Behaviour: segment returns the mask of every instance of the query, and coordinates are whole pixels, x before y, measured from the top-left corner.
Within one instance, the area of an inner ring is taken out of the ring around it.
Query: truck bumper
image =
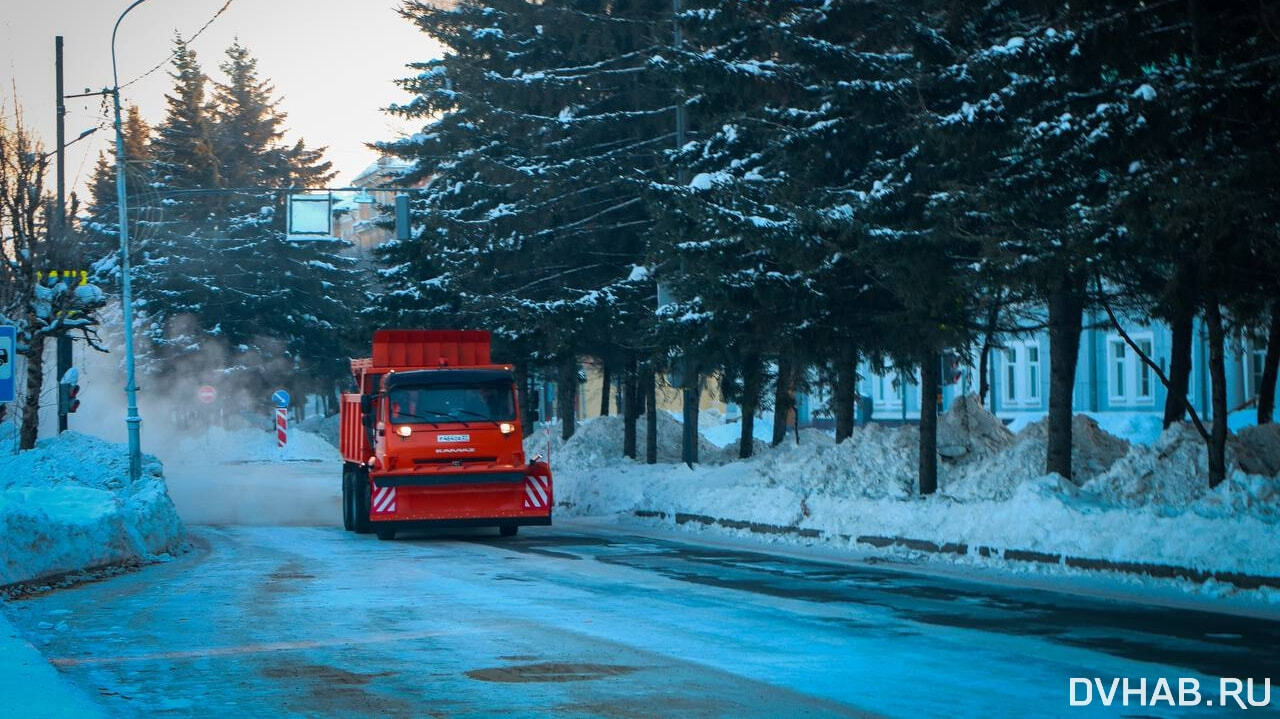
[[[380,520],[376,517],[372,519],[371,524],[378,529],[395,530],[402,530],[440,528],[492,527],[504,525],[517,526],[551,526],[551,515],[532,517],[453,518],[449,519],[395,520]]]
[[[451,526],[481,526],[535,524],[549,524],[554,503],[552,481],[548,474],[522,473],[503,473],[498,479],[490,475],[418,475],[410,481],[391,483],[395,479],[411,480],[410,476],[371,476],[370,520],[379,526],[388,527],[390,522],[439,522],[466,521],[472,524],[455,524]]]

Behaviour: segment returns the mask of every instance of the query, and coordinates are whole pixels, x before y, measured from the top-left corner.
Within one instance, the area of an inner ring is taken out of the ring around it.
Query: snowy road
[[[833,564],[697,544],[581,525],[526,530],[508,541],[487,532],[386,542],[325,527],[197,527],[198,550],[180,559],[120,577],[10,604],[11,620],[75,683],[119,716],[864,716],[1201,716],[1238,714],[1215,708],[1068,707],[1069,677],[1197,678],[1216,691],[1218,677],[1275,676],[1280,665],[1280,623],[1079,598],[1028,589],[1008,589],[855,565]]]

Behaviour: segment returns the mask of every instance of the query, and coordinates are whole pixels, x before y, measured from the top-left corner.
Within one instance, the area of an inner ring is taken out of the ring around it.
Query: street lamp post
[[[129,469],[131,481],[137,481],[141,474],[140,428],[141,420],[138,409],[133,336],[132,306],[125,173],[126,160],[122,128],[120,94],[115,50],[116,36],[120,23],[129,12],[146,0],[136,0],[121,13],[114,26],[111,39],[112,79],[112,88],[116,150],[116,176],[120,246],[120,262],[126,366],[126,392],[128,405],[126,419],[129,447]]]

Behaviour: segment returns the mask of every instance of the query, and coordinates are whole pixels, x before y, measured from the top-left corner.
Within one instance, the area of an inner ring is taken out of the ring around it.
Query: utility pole
[[[55,36],[56,131],[56,215],[52,226],[54,246],[59,248],[58,256],[68,257],[71,253],[65,251],[66,236],[65,227],[67,213],[66,208],[65,167],[65,120],[66,110],[64,94],[63,69],[63,36]],[[69,333],[63,332],[56,337],[56,381],[60,382],[72,366],[72,341]],[[68,415],[61,405],[58,412],[58,433],[68,430]]]

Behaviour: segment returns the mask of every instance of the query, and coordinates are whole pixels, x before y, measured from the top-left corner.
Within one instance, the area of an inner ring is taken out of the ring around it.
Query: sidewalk
[[[90,698],[59,673],[31,644],[26,641],[0,610],[0,657],[4,657],[0,674],[0,706],[4,706],[9,714],[30,719],[64,719],[68,717],[94,719],[107,716]]]

